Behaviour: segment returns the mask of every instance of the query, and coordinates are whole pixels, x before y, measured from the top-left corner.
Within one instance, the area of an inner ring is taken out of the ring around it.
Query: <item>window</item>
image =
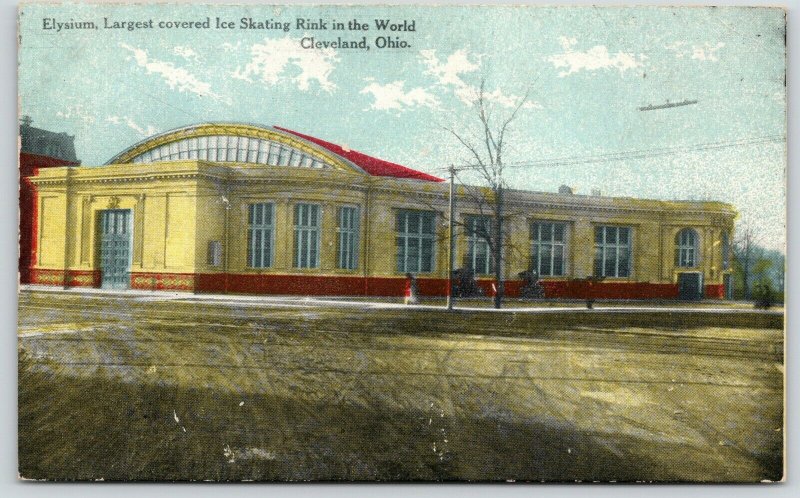
[[[356,269],[358,265],[359,239],[359,207],[341,207],[338,211],[338,248],[337,267],[344,269]]]
[[[467,216],[465,225],[468,244],[465,266],[469,268],[476,274],[491,274],[493,271],[493,262],[489,244],[489,241],[492,235],[492,227],[491,218],[487,216]]]
[[[247,258],[249,267],[254,268],[269,268],[272,264],[272,254],[274,230],[274,224],[273,205],[268,203],[249,204],[248,221],[248,253]]]
[[[435,213],[426,211],[398,210],[396,221],[397,236],[396,240],[397,252],[397,271],[405,273],[432,272],[434,259]]]
[[[178,158],[181,159],[187,159],[188,157],[188,141],[184,140],[180,142],[179,143],[179,154]]]
[[[730,252],[731,250],[730,245],[730,241],[729,237],[728,232],[724,231],[722,233],[722,269],[726,270],[730,269]]]
[[[631,228],[627,227],[603,226],[596,226],[595,231],[595,253],[594,272],[595,276],[624,278],[630,276],[631,244]]]
[[[196,159],[220,162],[236,162],[301,167],[330,168],[328,164],[319,161],[302,151],[264,139],[253,137],[242,137],[230,135],[216,135],[210,136],[183,138],[142,153],[134,157],[131,161],[135,163],[147,163],[183,159]]]
[[[278,161],[278,165],[283,166],[289,166],[289,157],[291,153],[290,149],[284,146],[280,146],[280,149]]]
[[[227,136],[227,162],[235,162],[236,160],[238,145],[240,137],[236,136]]]
[[[259,141],[259,147],[258,151],[257,162],[261,164],[266,164],[268,161],[268,152],[270,147],[270,143],[265,140]]]
[[[246,162],[251,163],[257,163],[260,140],[253,138],[252,137],[249,141],[248,153],[247,155]]]
[[[554,222],[534,222],[531,227],[532,243],[532,268],[540,276],[561,276],[565,275],[566,234],[566,224]]]
[[[214,136],[210,136],[212,137],[208,137],[208,160],[213,161],[217,161],[218,153],[218,137]]]
[[[296,204],[294,210],[294,261],[293,266],[296,268],[319,268],[320,222],[320,206],[309,204]]]
[[[697,265],[697,249],[698,237],[696,231],[690,228],[686,228],[677,233],[675,241],[676,246],[675,251],[675,265],[678,267],[693,267]]]
[[[240,137],[237,150],[237,155],[235,160],[238,162],[246,162],[248,153],[249,143],[250,138],[246,137]]]
[[[271,143],[268,156],[268,164],[273,165],[278,165],[279,155],[280,149],[280,145],[275,143]]]
[[[208,253],[207,262],[209,266],[219,267],[222,263],[222,246],[221,241],[213,240],[209,241],[208,248]]]

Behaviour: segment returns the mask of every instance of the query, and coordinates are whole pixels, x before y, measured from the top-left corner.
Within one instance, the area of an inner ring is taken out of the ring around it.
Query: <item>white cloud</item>
[[[184,68],[176,67],[173,63],[151,59],[146,51],[121,43],[120,46],[133,53],[133,57],[139,67],[145,68],[148,74],[156,74],[160,75],[171,89],[176,89],[181,93],[186,92],[193,93],[197,95],[210,97],[216,100],[228,101],[211,91],[211,87],[209,83],[203,82],[196,77]]]
[[[233,44],[229,42],[223,42],[221,46],[220,47],[221,49],[227,52],[233,52],[237,51],[240,47],[242,42],[238,41],[234,44]]]
[[[556,69],[566,68],[566,71],[559,72],[559,77],[564,77],[584,70],[591,71],[614,68],[619,70],[621,74],[630,69],[643,66],[643,62],[646,57],[642,54],[637,55],[630,53],[618,52],[614,55],[610,54],[606,46],[597,45],[584,52],[573,50],[577,43],[576,38],[560,37],[559,40],[563,49],[563,53],[546,57],[545,60],[552,63]]]
[[[509,108],[516,107],[519,103],[521,97],[513,95],[506,95],[499,89],[490,92],[484,91],[484,98],[488,101],[500,105],[500,106]],[[526,100],[522,105],[522,108],[527,109],[538,108],[542,108],[541,104],[535,101]]]
[[[466,105],[472,105],[478,97],[479,88],[464,81],[461,76],[481,70],[481,61],[478,55],[471,56],[467,50],[459,49],[448,56],[444,62],[437,57],[435,50],[424,50],[420,51],[423,63],[427,68],[425,73],[433,76],[436,80],[438,85],[452,89],[455,96]],[[484,97],[488,101],[501,106],[510,108],[518,105],[520,97],[513,95],[506,95],[499,89],[491,91],[484,91]],[[523,104],[523,108],[536,108],[541,106],[535,102],[527,101]]]
[[[199,61],[199,54],[195,50],[190,47],[184,46],[175,46],[173,49],[173,54],[182,57],[187,60]]]
[[[154,126],[148,125],[146,128],[139,125],[131,118],[127,116],[107,116],[105,121],[117,125],[125,125],[132,129],[144,137],[148,137],[156,134],[157,130]]]
[[[457,88],[467,86],[461,77],[461,74],[471,73],[480,69],[480,59],[476,56],[476,61],[472,62],[466,49],[459,49],[448,57],[445,62],[441,62],[436,55],[436,50],[425,50],[419,51],[424,63],[427,67],[426,73],[434,76],[440,85],[446,86],[451,85]]]
[[[292,82],[302,91],[309,91],[311,83],[314,79],[323,91],[331,92],[337,87],[329,78],[339,60],[336,55],[336,51],[332,49],[314,50],[302,49],[297,39],[287,38],[278,39],[266,39],[263,44],[255,44],[250,47],[251,61],[246,64],[244,68],[238,67],[230,76],[252,83],[255,76],[262,82],[271,86],[283,82]]]
[[[95,117],[81,104],[77,104],[75,105],[69,105],[62,111],[57,111],[56,116],[67,120],[74,119],[80,121],[85,125],[89,125],[95,123]]]
[[[715,45],[709,44],[711,43],[706,43],[702,46],[694,46],[692,52],[692,59],[704,61],[711,61],[716,62],[719,60],[717,56],[718,51],[726,45],[720,42]]]
[[[663,47],[675,53],[676,58],[681,59],[685,57],[689,57],[694,60],[716,62],[719,60],[717,54],[719,50],[726,45],[721,42],[716,43],[706,42],[702,44],[689,46],[688,42],[682,41],[677,41]]]
[[[419,87],[412,88],[406,91],[404,81],[396,81],[383,85],[373,81],[359,92],[362,94],[372,94],[374,101],[369,108],[373,110],[395,110],[402,111],[407,107],[420,106],[434,108],[438,107],[439,103],[437,98],[426,89]]]

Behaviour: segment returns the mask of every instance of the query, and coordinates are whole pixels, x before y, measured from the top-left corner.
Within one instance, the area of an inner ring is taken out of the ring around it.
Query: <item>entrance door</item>
[[[101,211],[100,224],[100,259],[101,281],[102,288],[117,289],[127,289],[130,285],[131,233],[131,210],[125,209],[111,209]]]
[[[725,299],[732,300],[733,298],[733,274],[724,274],[723,279]]]
[[[679,298],[685,300],[698,300],[702,298],[702,277],[700,272],[686,272],[684,273],[679,273],[678,276]]]

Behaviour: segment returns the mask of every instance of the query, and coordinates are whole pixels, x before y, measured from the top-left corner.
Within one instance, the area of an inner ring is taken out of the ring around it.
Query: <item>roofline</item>
[[[311,148],[324,154],[333,154],[339,160],[355,170],[364,174],[369,174],[359,166],[348,159],[330,150],[301,137],[277,127],[254,123],[247,122],[225,121],[214,122],[210,121],[195,123],[167,130],[147,137],[131,145],[115,155],[103,164],[105,165],[118,164],[117,159],[135,149],[149,142],[154,141],[169,135],[191,130],[199,127],[210,126],[224,127],[228,126],[235,127],[241,127],[245,126],[259,129],[277,134],[293,140],[299,140]]]

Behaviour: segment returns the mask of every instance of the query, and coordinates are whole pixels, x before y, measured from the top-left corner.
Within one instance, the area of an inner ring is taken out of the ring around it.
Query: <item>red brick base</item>
[[[131,273],[131,288],[146,290],[174,290],[215,293],[335,296],[392,296],[399,297],[404,295],[406,282],[404,277],[317,276],[312,275],[248,274],[236,274],[140,273]],[[556,280],[540,281],[547,299],[588,299],[678,299],[678,284],[664,284],[640,282],[604,282],[589,284],[584,281]],[[418,278],[419,295],[430,297],[447,295],[447,280],[439,278]],[[54,270],[30,269],[31,283],[64,286],[65,271]],[[100,287],[100,271],[77,271],[69,270],[69,286]],[[524,283],[518,280],[509,280],[504,283],[506,296],[512,298],[519,297]],[[724,299],[724,285],[705,285],[705,298]],[[480,279],[477,284],[483,289],[485,296],[493,296],[495,292],[493,279]]]

